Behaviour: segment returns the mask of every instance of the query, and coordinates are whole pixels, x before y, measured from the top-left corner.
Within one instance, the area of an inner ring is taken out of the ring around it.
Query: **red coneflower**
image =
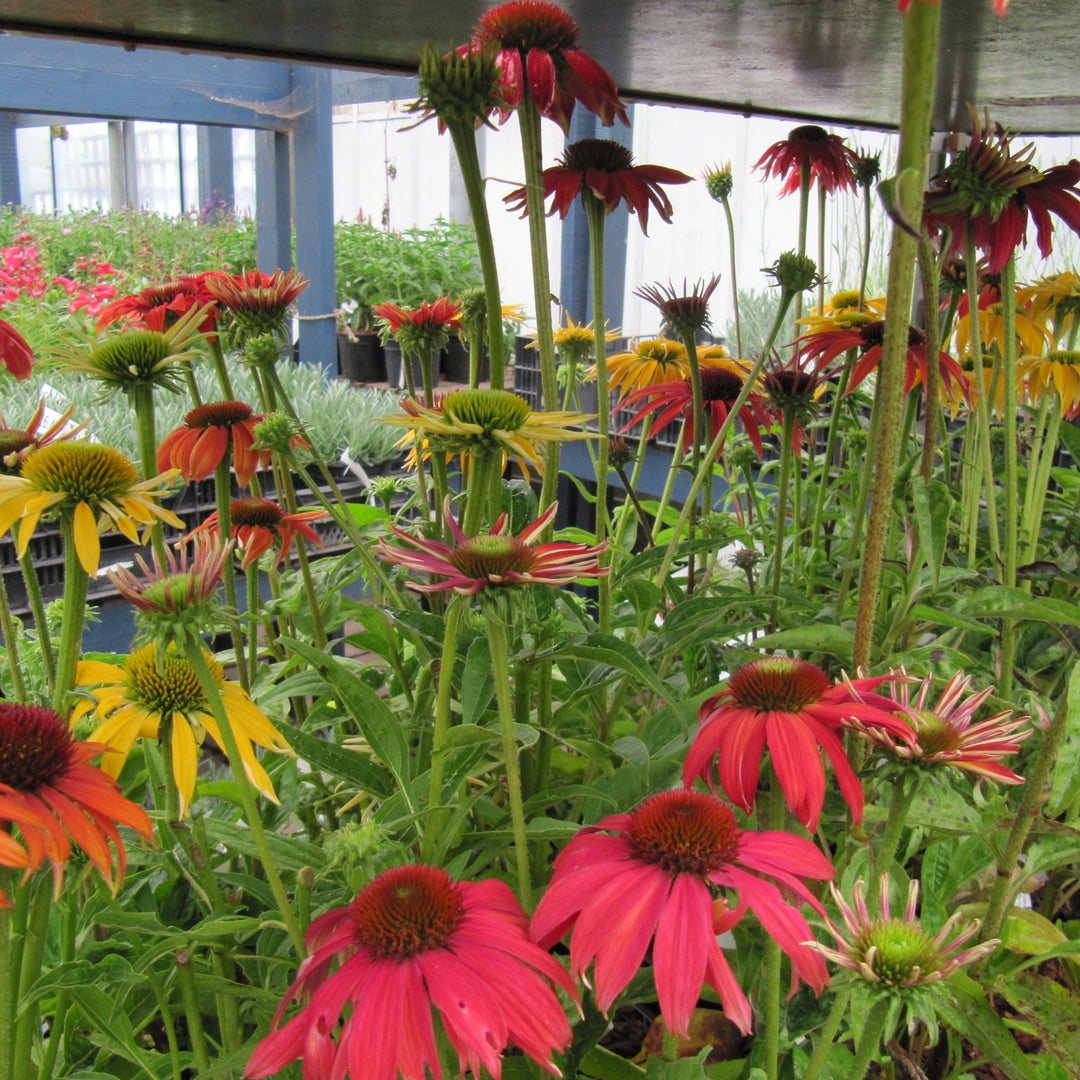
[[[432,356],[447,344],[450,330],[461,326],[462,309],[460,303],[447,296],[442,296],[433,301],[424,301],[418,308],[410,309],[391,303],[375,304],[371,310],[384,324],[385,330],[394,336],[405,352],[423,356]]]
[[[912,731],[902,719],[891,715],[900,708],[896,701],[873,692],[893,676],[854,679],[834,686],[825,671],[806,661],[779,657],[756,660],[735,672],[722,692],[706,701],[698,712],[702,725],[684,761],[683,780],[688,788],[698,776],[711,786],[715,759],[720,784],[728,798],[747,813],[752,812],[764,751],[770,751],[772,765],[790,810],[811,833],[817,828],[825,796],[825,773],[818,747],[822,747],[833,765],[839,787],[857,825],[863,818],[863,790],[847,758],[838,732],[860,720],[864,727],[883,727],[903,741],[912,741]]]
[[[857,160],[855,152],[846,146],[840,136],[828,133],[818,125],[804,125],[792,129],[787,138],[775,143],[766,150],[753,168],[763,170],[766,178],[775,177],[785,181],[780,193],[782,197],[800,189],[803,166],[808,163],[810,169],[809,186],[813,186],[815,181],[826,192],[855,189],[853,166]]]
[[[896,717],[910,727],[910,739],[897,739],[892,731],[864,723],[856,717],[849,725],[904,760],[920,763],[950,765],[982,777],[1008,784],[1022,784],[1024,779],[1000,763],[1000,759],[1018,752],[1022,741],[1031,734],[1027,716],[1014,717],[1009,709],[972,724],[973,716],[993,691],[991,686],[970,695],[973,679],[957,672],[943,689],[936,703],[929,703],[933,677],[929,675],[920,682],[913,697],[907,681],[892,685],[890,692],[897,705]]]
[[[726,1015],[746,1033],[752,1027],[752,1011],[715,937],[737,923],[748,908],[792,960],[793,985],[803,979],[819,994],[828,980],[824,964],[804,944],[812,935],[798,908],[785,902],[781,887],[820,912],[822,908],[801,879],[831,880],[835,871],[828,859],[808,840],[783,832],[756,832],[738,829],[732,809],[712,795],[691,791],[665,791],[649,797],[632,813],[613,815],[579,831],[555,860],[553,877],[533,916],[530,932],[536,943],[548,949],[570,932],[570,972],[580,978],[594,962],[592,981],[598,1007],[606,1013],[640,967],[651,943],[653,972],[662,1016],[670,1032],[685,1035],[704,982],[719,994]],[[737,892],[738,907],[730,912],[718,889]]]
[[[241,566],[245,570],[262,555],[276,547],[275,565],[279,564],[290,550],[296,536],[300,535],[317,546],[321,546],[321,541],[308,522],[327,518],[327,511],[320,509],[287,513],[276,503],[266,498],[252,497],[232,500],[230,504],[233,536],[242,555]],[[194,529],[192,535],[205,532],[213,536],[219,535],[219,519],[216,510]]]
[[[535,543],[555,517],[558,503],[553,503],[542,515],[516,535],[508,534],[508,515],[503,513],[488,533],[468,538],[450,513],[448,503],[444,520],[455,540],[453,544],[410,535],[391,525],[392,532],[414,550],[398,547],[380,539],[376,552],[379,558],[415,571],[442,577],[446,580],[425,584],[409,583],[409,587],[422,592],[455,591],[463,595],[475,595],[487,589],[537,584],[563,587],[582,577],[600,577],[610,572],[597,562],[608,544],[593,545],[567,542]]]
[[[222,308],[230,312],[247,337],[263,334],[281,334],[285,329],[289,307],[308,285],[308,280],[293,268],[288,271],[277,269],[270,275],[254,269],[235,275],[218,272],[210,272],[203,276],[205,288]]]
[[[35,358],[32,349],[19,332],[8,321],[0,319],[0,362],[18,381],[27,378],[31,373]]]
[[[249,405],[236,401],[225,401],[199,405],[185,415],[182,425],[165,436],[157,451],[158,469],[163,471],[167,468],[179,469],[185,483],[210,477],[224,459],[231,444],[233,465],[238,483],[243,487],[248,486],[256,469],[268,467],[272,456],[270,450],[253,450],[255,426],[263,419]]]
[[[708,308],[709,300],[721,280],[718,273],[706,281],[700,279],[691,286],[684,280],[681,292],[672,283],[643,286],[634,290],[634,294],[656,306],[661,314],[664,329],[671,336],[680,341],[710,326]]]
[[[204,318],[198,328],[201,333],[209,333],[213,331],[219,312],[215,304],[215,297],[205,285],[209,273],[181,277],[120,298],[105,306],[101,311],[95,324],[99,328],[124,319],[149,330],[161,333],[195,307],[202,307],[206,309]]]
[[[329,911],[311,923],[306,938],[309,952],[274,1022],[278,1025],[290,1000],[311,998],[301,1011],[259,1043],[244,1074],[248,1078],[270,1077],[296,1058],[304,1058],[304,1076],[362,1080],[422,1080],[443,1078],[436,1039],[435,1018],[458,1056],[460,1072],[479,1077],[482,1069],[499,1080],[504,1049],[512,1043],[547,1071],[559,1076],[550,1056],[570,1044],[571,1030],[551,983],[574,993],[563,967],[528,939],[526,916],[508,887],[500,881],[457,882],[433,866],[401,866],[383,872],[365,887],[348,906]]]
[[[874,320],[860,326],[820,330],[799,338],[800,357],[813,363],[819,373],[835,359],[850,349],[858,349],[860,355],[852,370],[847,393],[853,392],[869,374],[877,369],[882,354],[885,324],[884,320]],[[929,356],[925,336],[918,328],[909,325],[904,390],[908,394],[915,386],[926,385]],[[938,367],[943,393],[954,399],[960,396],[968,398],[970,394],[970,383],[959,363],[946,352],[939,350]]]
[[[22,462],[30,453],[53,442],[75,438],[84,430],[85,424],[67,427],[76,406],[70,407],[42,432],[40,429],[45,417],[45,401],[41,401],[24,429],[13,428],[0,412],[0,471],[17,475]]]
[[[126,869],[126,851],[115,824],[124,824],[148,839],[152,836],[152,824],[143,810],[121,795],[115,781],[89,762],[106,749],[100,744],[75,741],[63,719],[51,709],[0,701],[0,822],[17,826],[25,850],[11,834],[0,829],[0,864],[30,870],[49,862],[58,886],[74,840],[111,886],[121,883]]]
[[[652,438],[680,416],[684,418],[683,437],[684,450],[689,450],[692,434],[693,393],[690,379],[684,379],[644,387],[628,394],[620,403],[620,408],[632,408],[641,403],[641,409],[623,426],[625,431],[652,414],[653,420],[645,438]],[[703,401],[710,443],[727,419],[731,408],[745,386],[748,372],[737,360],[713,361],[700,371]],[[761,429],[769,427],[771,422],[762,394],[752,391],[739,411],[739,418],[759,457],[762,453]]]
[[[579,194],[586,190],[601,202],[609,213],[625,202],[630,212],[639,214],[643,233],[647,234],[648,212],[651,204],[663,220],[670,223],[673,210],[670,200],[660,185],[688,183],[692,178],[678,170],[655,165],[634,165],[632,152],[620,143],[603,139],[584,139],[570,145],[556,166],[543,170],[544,197],[554,196],[549,215],[557,211],[562,219],[566,217]],[[526,213],[526,191],[522,186],[503,198],[509,209]]]
[[[556,121],[568,135],[572,115],[577,100],[599,117],[605,126],[611,126],[617,116],[625,125],[629,123],[616,86],[606,71],[579,47],[579,28],[571,15],[556,5],[542,0],[512,0],[488,10],[482,16],[473,37],[473,45],[496,47],[506,109],[502,110],[503,120],[523,101],[526,77],[530,93],[539,113]]]

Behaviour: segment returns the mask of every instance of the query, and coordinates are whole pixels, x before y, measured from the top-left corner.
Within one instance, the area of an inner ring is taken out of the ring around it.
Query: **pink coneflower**
[[[887,728],[901,740],[911,741],[912,735],[907,723],[892,714],[900,708],[896,701],[873,692],[893,676],[854,679],[835,686],[823,670],[807,661],[779,657],[756,660],[733,673],[724,690],[704,703],[698,713],[702,724],[684,762],[683,779],[688,788],[698,776],[711,785],[714,759],[722,788],[729,799],[749,814],[753,809],[764,751],[769,750],[773,768],[790,810],[811,833],[817,828],[825,797],[825,773],[818,747],[822,748],[832,763],[841,792],[856,824],[862,820],[863,789],[848,761],[838,733],[858,719],[865,725]]]
[[[652,438],[680,416],[684,419],[683,436],[684,450],[689,449],[692,436],[693,393],[690,379],[685,379],[643,387],[627,395],[619,407],[629,409],[641,404],[640,408],[623,428],[628,429],[650,415],[653,419],[646,437]],[[732,407],[745,386],[748,372],[738,361],[717,361],[700,370],[704,412],[708,425],[708,436],[710,443],[727,418]],[[766,410],[764,396],[752,391],[739,411],[739,418],[759,457],[762,453],[761,429],[770,427],[771,419]]]
[[[158,469],[177,468],[186,482],[210,477],[225,458],[231,445],[232,461],[238,483],[243,487],[248,486],[256,469],[268,467],[272,456],[270,450],[253,450],[255,427],[263,418],[244,402],[224,401],[199,405],[186,414],[182,425],[165,436],[157,450]]]
[[[980,920],[973,920],[959,933],[953,933],[964,915],[956,910],[934,937],[923,930],[917,916],[919,885],[917,878],[910,881],[903,917],[892,916],[889,896],[890,880],[888,875],[881,875],[879,902],[880,918],[871,917],[865,901],[865,882],[860,878],[854,885],[851,906],[831,882],[830,888],[847,932],[847,936],[828,918],[827,925],[836,943],[836,949],[812,941],[807,942],[808,947],[889,993],[930,986],[947,978],[960,968],[992,953],[1000,942],[996,939],[962,948],[980,929]]]
[[[560,1075],[551,1060],[552,1052],[566,1048],[571,1039],[570,1027],[551,983],[574,993],[566,973],[552,957],[528,940],[526,916],[508,887],[500,881],[455,882],[443,870],[429,866],[402,866],[382,872],[348,906],[329,911],[311,924],[307,934],[308,955],[274,1021],[277,1027],[290,1000],[311,997],[302,1010],[258,1045],[244,1075],[250,1079],[270,1076],[295,1059],[304,1058],[304,1077],[369,1080],[422,1080],[443,1078],[433,1020],[435,1016],[459,1057],[460,1073],[501,1075],[502,1052],[511,1042],[551,1074]]]
[[[853,168],[858,156],[836,135],[830,134],[817,125],[803,125],[792,130],[786,139],[776,142],[765,151],[753,168],[763,170],[766,178],[775,177],[785,181],[780,193],[783,197],[801,188],[803,166],[809,164],[809,187],[816,182],[824,191],[855,190]]]
[[[911,730],[911,739],[897,739],[893,732],[855,720],[849,724],[873,741],[886,747],[899,758],[914,762],[949,765],[1002,783],[1021,784],[1024,779],[1000,763],[1000,759],[1018,752],[1022,741],[1031,734],[1031,729],[1022,730],[1031,718],[1025,716],[1015,717],[1007,710],[972,724],[973,716],[993,691],[992,686],[971,694],[972,677],[957,672],[945,686],[935,704],[929,700],[934,677],[928,676],[920,682],[914,695],[906,681],[891,685],[890,691],[898,707],[895,718],[905,721]]]
[[[487,589],[539,584],[562,587],[580,578],[605,576],[609,571],[599,566],[599,558],[607,546],[565,542],[536,543],[554,518],[558,504],[554,503],[542,515],[516,535],[508,534],[508,514],[501,515],[489,533],[467,538],[447,508],[444,517],[455,542],[451,544],[411,535],[391,525],[392,533],[415,550],[394,546],[380,539],[376,552],[379,558],[418,572],[435,575],[445,579],[427,584],[409,583],[410,588],[424,592],[454,591],[463,595],[475,595]]]
[[[0,412],[0,473],[18,474],[22,461],[34,451],[53,442],[74,439],[85,429],[85,423],[67,428],[75,406],[69,408],[44,430],[40,430],[45,417],[45,402],[40,400],[37,408],[24,429],[13,428]]]
[[[0,828],[0,865],[31,870],[49,861],[58,886],[72,849],[71,840],[87,855],[110,885],[119,884],[126,870],[126,851],[115,824],[127,825],[149,840],[153,826],[143,810],[122,796],[114,780],[88,762],[102,754],[103,745],[73,740],[64,719],[50,709],[0,701],[0,823],[17,825],[25,849],[6,831]],[[0,907],[8,904],[0,892]]]
[[[473,46],[497,48],[496,61],[501,73],[503,99],[508,107],[502,111],[504,119],[523,101],[527,79],[529,91],[539,113],[556,121],[568,135],[572,115],[577,101],[599,117],[605,126],[612,125],[616,117],[628,125],[625,108],[618,96],[618,89],[604,68],[579,48],[579,29],[571,14],[547,0],[512,0],[487,10],[482,16],[473,37]]]
[[[553,877],[533,916],[530,934],[543,947],[551,947],[570,930],[570,972],[579,978],[594,964],[592,980],[598,1007],[606,1013],[640,967],[651,942],[654,978],[663,1020],[672,1033],[685,1035],[704,982],[719,994],[726,1015],[746,1033],[753,1026],[751,1009],[715,937],[736,924],[748,907],[791,959],[794,985],[802,978],[820,994],[827,980],[824,964],[801,944],[812,935],[798,908],[785,902],[780,887],[822,911],[802,878],[831,879],[835,873],[830,861],[809,841],[784,832],[756,832],[738,829],[732,809],[712,795],[691,791],[667,791],[648,797],[633,813],[612,815],[578,832],[555,861]],[[737,892],[739,906],[730,912],[718,889]]]
[[[559,213],[560,218],[565,218],[579,195],[586,191],[601,202],[608,213],[624,202],[631,213],[638,214],[643,232],[647,234],[648,215],[650,204],[665,222],[670,223],[673,207],[661,184],[685,184],[693,178],[678,170],[655,165],[634,165],[632,152],[620,143],[604,139],[584,139],[568,146],[560,163],[543,171],[544,197],[553,196],[550,214]],[[503,198],[509,209],[526,213],[526,191],[522,186]]]
[[[277,548],[273,564],[278,565],[289,552],[297,535],[301,536],[317,546],[322,546],[318,535],[307,522],[327,518],[327,511],[320,509],[287,513],[276,503],[266,498],[252,497],[232,500],[230,504],[232,535],[242,556],[241,567],[245,570],[263,554]],[[191,534],[208,533],[212,536],[219,536],[219,517],[215,510]]]
[[[215,298],[205,284],[207,274],[199,274],[149,287],[137,293],[124,296],[105,306],[98,316],[96,324],[99,328],[121,320],[127,320],[148,330],[162,332],[197,306],[205,308],[205,316],[198,328],[201,333],[212,333],[219,312],[215,304]]]

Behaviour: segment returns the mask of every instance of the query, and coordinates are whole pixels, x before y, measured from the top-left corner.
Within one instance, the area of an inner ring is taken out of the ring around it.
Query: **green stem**
[[[1016,262],[1013,254],[1002,269],[1000,288],[1002,300],[1004,347],[1003,356],[1005,449],[1004,458],[1005,506],[1004,547],[1004,585],[1015,588],[1016,582],[1019,524],[1018,486],[1017,397],[1016,296]],[[1000,694],[1006,700],[1011,700],[1014,664],[1016,654],[1018,625],[1016,619],[1004,619],[1002,628]]]
[[[1022,531],[1025,539],[1024,560],[1028,564],[1037,557],[1041,521],[1062,421],[1060,399],[1055,395],[1047,395],[1039,415],[1039,433],[1045,430],[1045,434],[1033,445],[1032,461],[1029,467],[1029,478],[1034,475],[1030,496],[1025,501]]]
[[[866,1018],[856,1049],[854,1061],[846,1071],[853,1080],[863,1080],[871,1061],[879,1052],[881,1040],[890,1008],[889,997],[884,996],[877,999]]]
[[[656,586],[662,589],[669,573],[680,537],[684,534],[691,512],[706,480],[706,471],[711,472],[712,466],[735,420],[750,394],[762,369],[794,298],[794,294],[784,289],[770,334],[757,360],[747,376],[743,387],[735,401],[729,408],[727,417],[716,433],[711,444],[704,454],[702,467],[698,469],[663,559],[655,579]],[[659,526],[659,518],[654,528],[654,539]]]
[[[171,1006],[162,986],[160,978],[151,968],[143,973],[158,1006],[158,1010],[165,1032],[168,1048],[172,1080],[181,1080],[182,1076],[179,1053],[179,1046]]]
[[[776,530],[774,542],[772,569],[772,596],[768,632],[772,633],[777,626],[784,552],[784,537],[786,532],[788,491],[793,458],[792,439],[792,427],[794,420],[794,408],[790,404],[784,407],[781,437],[781,454],[776,509]]]
[[[528,80],[524,80],[523,100],[517,110],[521,138],[525,179],[526,205],[529,225],[537,342],[540,362],[543,409],[550,412],[558,410],[558,390],[556,376],[556,361],[551,310],[551,293],[544,204],[544,185],[542,173],[542,141],[540,127],[540,115],[532,98]],[[542,513],[554,500],[557,493],[560,452],[560,442],[554,441],[547,446],[543,484],[539,508]],[[602,321],[602,312],[595,315]]]
[[[5,581],[0,574],[0,631],[6,651],[6,664],[11,677],[12,688],[15,700],[20,703],[27,702],[27,691],[23,678],[19,653],[18,638],[19,632],[11,612]],[[3,1023],[2,1014],[0,1012],[0,1023]]]
[[[679,472],[683,457],[683,433],[681,429],[676,438],[671,463],[668,470],[651,531],[651,542],[655,546],[662,528],[667,509],[670,504],[676,478]],[[642,437],[642,445],[646,443],[645,435],[643,430]],[[685,415],[681,426],[685,429],[686,421]]]
[[[831,471],[838,441],[839,420],[842,412],[841,405],[849,383],[852,366],[857,355],[855,350],[849,350],[841,374],[838,386],[835,393],[827,432],[827,436],[811,524],[810,541],[811,551],[816,551],[821,531],[825,503],[831,487]],[[812,574],[808,582],[808,590],[813,588]]]
[[[89,577],[78,556],[74,536],[73,510],[64,508],[60,514],[61,534],[64,552],[64,616],[61,628],[56,679],[53,694],[53,709],[65,716],[68,696],[74,688],[76,672],[80,654]]]
[[[56,675],[56,657],[40,582],[34,565],[32,556],[28,550],[20,559],[20,565],[34,622],[38,642],[41,649],[47,684],[48,692],[53,693]]]
[[[474,129],[472,126],[450,123],[448,126],[458,159],[460,171],[468,200],[475,234],[485,294],[487,329],[487,341],[490,358],[490,384],[492,389],[505,389],[506,356],[501,311],[501,297],[494,244],[492,238]],[[470,385],[476,388],[479,365],[470,363]]]
[[[61,1043],[66,1017],[71,1001],[71,992],[66,988],[58,993],[53,1013],[49,1024],[50,1034],[43,1058],[40,1073],[42,1080],[51,1080]],[[75,959],[75,941],[78,910],[76,905],[70,897],[64,907],[62,922],[61,955],[61,962],[67,964]]]
[[[41,974],[52,903],[52,876],[37,875],[35,881],[26,887],[34,890],[30,904],[19,973],[16,1010],[28,993],[30,988]],[[31,1080],[38,1075],[32,1061],[32,1050],[35,1039],[40,1037],[40,1021],[38,1005],[24,1008],[15,1026],[12,1076],[21,1080]]]
[[[967,274],[967,290],[969,310],[970,346],[976,395],[977,423],[982,472],[986,488],[987,510],[987,523],[991,553],[996,560],[1001,560],[996,503],[996,490],[990,432],[992,411],[991,402],[983,361],[978,299],[978,273],[973,271]],[[977,251],[975,243],[973,226],[969,221],[967,228],[965,258],[967,267],[977,267]],[[976,511],[976,527],[978,515]]]
[[[323,622],[321,603],[310,572],[310,562],[304,538],[297,535],[294,546],[301,574],[304,589],[308,604],[308,615],[312,622],[314,642],[319,649],[325,649],[328,641]],[[299,509],[290,471],[286,467],[282,472],[282,485],[288,514],[295,514]]]
[[[691,473],[696,477],[699,473],[703,474],[707,496],[704,508],[705,513],[712,511],[711,494],[714,457],[710,457],[707,471],[703,468],[701,455],[704,426],[704,402],[699,361],[694,332],[684,332],[683,339],[690,376],[692,399],[691,432]],[[687,537],[693,539],[695,531],[698,498],[696,494],[688,503],[690,510],[687,522]],[[693,594],[695,582],[695,554],[691,553],[688,566],[687,594]]]
[[[608,537],[608,489],[610,426],[610,396],[606,358],[606,339],[604,318],[604,240],[605,208],[603,202],[585,188],[581,196],[588,225],[591,260],[594,342],[594,357],[597,376],[598,411],[598,446],[595,478],[597,487],[595,543],[600,546]],[[606,575],[598,580],[598,620],[600,632],[605,634],[610,630],[612,597],[610,576]],[[600,558],[601,568],[608,565],[610,553],[605,551]]]
[[[825,264],[826,230],[825,226],[827,193],[825,187],[819,183],[818,194],[818,263],[817,311],[819,315],[824,315],[824,290],[826,273]]]
[[[882,874],[888,873],[895,858],[899,843],[918,784],[914,773],[912,776],[902,776],[900,780],[892,785],[892,795],[885,827],[873,859],[872,877],[876,879]]]
[[[869,521],[861,571],[853,660],[856,669],[869,663],[873,638],[874,617],[882,571],[885,540],[892,511],[892,493],[899,462],[904,373],[914,284],[917,240],[898,224],[894,225],[889,264],[889,298],[877,392],[881,399],[881,417]],[[903,84],[897,176],[897,194],[901,216],[908,221],[921,221],[937,60],[941,12],[938,4],[917,3],[910,9],[904,21]]]
[[[938,438],[938,422],[941,410],[940,372],[939,357],[941,350],[941,333],[937,300],[939,292],[939,266],[929,242],[920,241],[918,248],[918,261],[923,294],[926,299],[924,308],[927,360],[927,370],[924,399],[925,419],[920,471],[925,482],[930,483]]]
[[[199,1075],[210,1071],[210,1061],[196,989],[190,948],[181,948],[176,951],[175,958],[177,975],[188,1032]]]
[[[872,234],[872,199],[871,186],[863,188],[863,229],[858,307],[860,311],[864,310]]]
[[[643,528],[648,529],[647,517],[637,495],[637,489],[647,450],[647,443],[643,435],[638,441],[633,471],[628,482],[620,470],[619,475],[637,513],[637,517]],[[616,550],[620,549],[628,527],[633,515],[629,513],[629,508],[624,505],[623,511],[619,516],[612,542],[612,547]],[[650,538],[648,546],[654,546]]]
[[[441,806],[443,780],[447,751],[445,742],[452,723],[451,703],[454,665],[464,599],[455,595],[445,611],[443,632],[444,637],[439,672],[433,733],[428,804],[428,823],[424,829],[421,848],[421,861],[432,862],[435,844],[445,826],[446,810]]]
[[[811,166],[808,160],[803,162],[800,168],[798,240],[798,255],[805,256],[808,219],[808,209],[811,179]],[[798,325],[802,312],[802,291],[794,298],[793,321],[794,325],[793,330],[797,337],[798,331]],[[819,267],[819,273],[823,272],[823,268]]]
[[[514,705],[510,681],[510,671],[506,630],[499,610],[492,604],[485,604],[484,611],[493,677],[496,690],[504,762],[516,860],[519,898],[526,911],[532,908],[530,862],[513,714]]]
[[[835,993],[832,1005],[812,1054],[802,1075],[800,1080],[816,1080],[832,1048],[841,1023],[847,1011],[852,991],[848,989],[841,989]]]
[[[157,443],[153,385],[140,384],[130,388],[129,395],[135,414],[142,478],[148,480],[157,475]],[[162,565],[166,565],[166,558],[162,523],[156,518],[150,528],[151,543]]]
[[[270,848],[251,784],[245,772],[230,718],[225,707],[217,684],[207,663],[201,646],[185,639],[186,656],[198,679],[205,699],[220,730],[247,824],[250,829],[260,861],[288,932],[298,953],[303,957],[306,953],[304,938],[281,879],[273,854]]]
[[[258,641],[260,614],[262,609],[261,596],[259,586],[259,570],[256,562],[248,566],[245,571],[246,597],[246,612],[249,626],[247,642],[249,651],[248,656],[248,671],[253,672],[258,671]]]
[[[729,246],[729,257],[730,273],[736,335],[736,357],[744,358],[742,339],[739,297],[736,270],[736,238],[729,200],[725,197],[721,200],[728,230]]]
[[[13,984],[15,971],[13,943],[14,927],[13,912],[11,908],[2,908],[0,912],[0,1080],[12,1080],[12,1039],[18,998],[17,989]],[[0,871],[0,881],[6,894],[10,888],[12,872]]]
[[[768,1080],[777,1080],[779,1073],[779,1055],[782,988],[781,983],[782,952],[778,943],[771,936],[767,941],[765,951],[766,978],[764,1008],[764,1068]],[[769,830],[774,832],[783,831],[786,817],[786,808],[784,794],[774,771],[772,777],[769,796]]]
[[[1080,663],[1074,665],[1070,676],[1067,693],[1061,697],[1048,730],[1044,731],[1033,762],[1027,773],[1022,797],[1009,836],[997,862],[996,876],[983,925],[980,932],[980,940],[985,941],[999,936],[1009,901],[1014,879],[1021,869],[1019,859],[1028,835],[1046,800],[1046,788],[1059,753],[1069,729],[1071,716],[1077,709],[1080,696]]]
[[[228,372],[228,365],[217,335],[208,339],[209,352],[212,364],[225,400],[235,400],[235,395]]]
[[[255,667],[249,668],[245,656],[243,636],[239,621],[235,574],[231,558],[223,576],[228,613],[229,626],[240,684],[245,691],[250,691],[250,680]],[[231,478],[228,454],[215,469],[214,477],[219,529],[219,534],[223,542],[227,542],[232,536],[231,497]]]

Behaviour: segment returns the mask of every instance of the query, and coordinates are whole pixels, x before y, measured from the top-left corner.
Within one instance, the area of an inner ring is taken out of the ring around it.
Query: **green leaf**
[[[391,776],[357,751],[346,749],[327,740],[299,730],[293,730],[289,732],[290,744],[299,757],[320,771],[326,772],[337,780],[344,781],[378,797],[387,797],[394,792]]]
[[[958,605],[958,610],[977,616],[997,618],[1006,618],[1063,625],[1080,626],[1080,610],[1074,602],[1047,597],[1031,597],[1022,589],[996,585],[976,591]]]
[[[479,745],[498,743],[501,739],[498,731],[473,724],[463,724],[451,728],[445,733],[444,748],[448,750]]]
[[[634,736],[626,736],[615,740],[611,748],[613,752],[644,773],[647,773],[650,759],[648,748],[642,740]]]
[[[1045,815],[1051,818],[1056,817],[1072,804],[1080,793],[1080,673],[1080,668],[1075,668],[1068,685],[1065,709],[1066,736],[1055,763],[1051,792]]]
[[[298,654],[317,671],[351,717],[378,758],[383,761],[393,774],[399,789],[412,809],[409,791],[409,760],[407,743],[400,723],[377,693],[357,678],[332,656],[306,643],[286,637],[283,642],[287,649]]]
[[[930,571],[934,586],[938,587],[947,541],[950,515],[953,504],[953,500],[947,485],[941,481],[935,480],[928,483],[920,474],[911,477],[909,490],[911,495],[914,512],[914,519],[923,557]]]
[[[831,624],[821,623],[777,632],[757,639],[754,644],[754,648],[767,649],[781,649],[786,651],[819,652],[833,656],[842,661],[850,663],[853,652],[854,638],[852,632],[842,627]]]
[[[384,508],[363,503],[346,503],[345,506],[354,522],[358,527],[363,528],[374,523],[387,520],[389,516]]]
[[[495,694],[495,683],[491,660],[490,648],[485,637],[478,637],[469,648],[462,677],[462,691],[463,719],[466,724],[475,724],[479,718],[488,708]]]
[[[980,986],[966,975],[958,972],[949,979],[947,989],[952,993],[944,993],[935,998],[941,1021],[969,1040],[988,1058],[1014,1080],[1037,1080],[1038,1072],[1020,1050],[1012,1034],[988,1003]]]
[[[1047,977],[1025,971],[998,978],[996,986],[1000,991],[1035,1030],[1045,1047],[1068,1069],[1073,1069],[1080,1060],[1080,1002],[1067,988]]]
[[[599,1046],[594,1046],[585,1056],[581,1063],[580,1069],[585,1074],[598,1080],[643,1080],[646,1076],[645,1071],[627,1059],[615,1054],[611,1051]]]

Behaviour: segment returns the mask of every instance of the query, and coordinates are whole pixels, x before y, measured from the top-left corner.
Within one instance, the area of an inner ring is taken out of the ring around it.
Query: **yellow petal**
[[[94,512],[87,503],[81,501],[76,505],[73,517],[73,532],[76,549],[80,563],[89,575],[96,574],[100,560],[100,541]]]
[[[191,728],[185,717],[177,713],[173,718],[171,744],[173,774],[180,800],[180,817],[185,816],[194,793],[197,769],[197,748]]]
[[[17,554],[20,559],[25,555],[28,545],[41,515],[41,510],[35,511],[25,511],[19,525],[17,537]]]

